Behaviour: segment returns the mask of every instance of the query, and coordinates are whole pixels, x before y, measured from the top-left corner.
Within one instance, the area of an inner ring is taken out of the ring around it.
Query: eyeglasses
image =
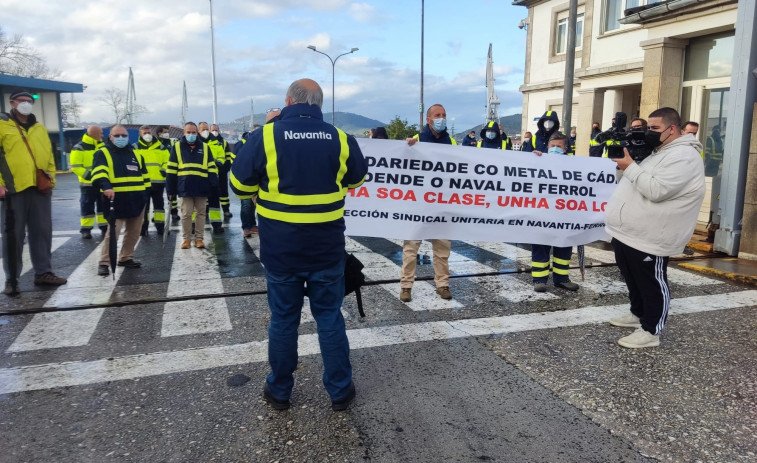
[[[128,138],[128,134],[113,134],[113,137],[116,138]]]
[[[279,108],[271,108],[266,110],[266,114],[270,113],[271,112],[281,111],[281,109]]]

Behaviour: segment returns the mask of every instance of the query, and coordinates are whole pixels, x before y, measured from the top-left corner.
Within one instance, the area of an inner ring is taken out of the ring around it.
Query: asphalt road
[[[165,245],[153,230],[139,243],[134,257],[144,263],[141,270],[119,270],[116,280],[95,276],[100,239],[80,240],[78,233],[78,190],[74,176],[61,174],[54,198],[54,267],[70,284],[50,291],[33,287],[31,271],[21,277],[22,296],[0,301],[0,379],[0,461],[271,462],[414,462],[626,462],[659,461],[750,462],[757,457],[757,290],[670,266],[673,306],[660,348],[636,351],[621,348],[614,342],[629,331],[607,325],[606,320],[627,309],[625,290],[605,242],[586,247],[589,269],[583,283],[576,269],[571,277],[583,287],[575,293],[554,289],[538,295],[530,287],[528,246],[454,241],[451,260],[453,301],[443,301],[433,294],[430,245],[423,244],[413,303],[400,303],[398,279],[401,249],[398,241],[351,236],[347,247],[365,263],[369,285],[362,290],[367,318],[358,317],[353,296],[346,297],[344,306],[358,396],[348,412],[334,414],[321,384],[322,369],[314,321],[305,309],[300,330],[300,358],[291,410],[277,413],[260,400],[266,365],[268,311],[257,239],[243,239],[237,215],[222,235],[212,237],[208,251],[177,252],[176,232]]]

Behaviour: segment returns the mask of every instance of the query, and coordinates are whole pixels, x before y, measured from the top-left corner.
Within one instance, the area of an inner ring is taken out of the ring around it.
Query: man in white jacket
[[[611,235],[617,263],[629,289],[630,313],[609,321],[616,326],[638,328],[635,332],[618,340],[621,346],[629,348],[655,347],[659,345],[659,335],[665,323],[670,303],[670,295],[667,280],[667,268],[669,256],[681,253],[692,236],[705,192],[704,170],[700,155],[702,144],[690,134],[680,135],[681,123],[679,113],[673,108],[661,108],[649,114],[646,141],[655,148],[652,154],[639,163],[635,163],[626,149],[624,158],[614,159],[624,174],[608,203],[605,214],[606,232]]]

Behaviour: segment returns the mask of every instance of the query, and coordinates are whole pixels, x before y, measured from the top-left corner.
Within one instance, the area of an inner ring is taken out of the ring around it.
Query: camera
[[[621,112],[617,112],[611,129],[597,135],[596,140],[605,146],[608,158],[624,158],[624,149],[627,148],[630,156],[635,162],[640,162],[650,155],[654,148],[646,142],[645,135],[646,130],[634,130],[626,131],[625,128],[627,117],[625,113]]]

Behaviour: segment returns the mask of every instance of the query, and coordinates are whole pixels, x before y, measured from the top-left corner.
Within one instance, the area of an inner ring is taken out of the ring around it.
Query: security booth
[[[39,122],[43,124],[48,131],[53,149],[57,170],[68,170],[68,164],[65,154],[66,141],[63,128],[60,93],[82,93],[84,89],[83,84],[0,74],[0,112],[10,112],[9,96],[14,88],[23,88],[32,93],[35,100],[33,112]]]

